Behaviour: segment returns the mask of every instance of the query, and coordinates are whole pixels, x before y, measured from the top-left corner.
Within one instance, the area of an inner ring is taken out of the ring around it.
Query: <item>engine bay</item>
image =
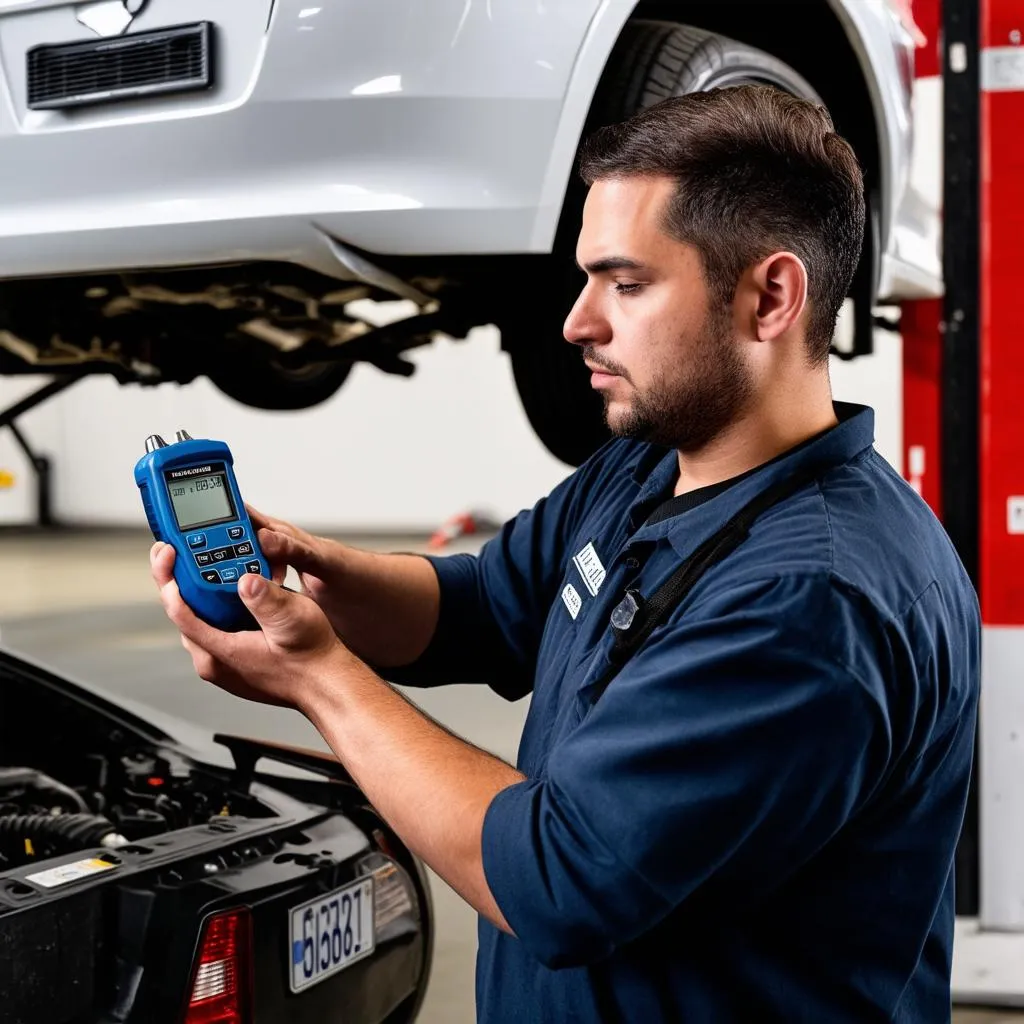
[[[60,780],[34,767],[11,765],[0,767],[0,871],[66,853],[99,847],[114,849],[184,827],[205,823],[218,816],[266,817],[273,813],[252,797],[233,790],[221,780],[188,769],[186,773],[157,756],[128,752],[115,760],[100,754],[86,755],[77,772],[68,773]]]
[[[198,766],[178,753],[136,733],[127,722],[116,728],[102,713],[66,693],[56,692],[38,682],[7,676],[0,668],[0,872],[75,851],[100,848],[114,849],[225,816],[270,817],[275,812],[232,782],[233,772]]]

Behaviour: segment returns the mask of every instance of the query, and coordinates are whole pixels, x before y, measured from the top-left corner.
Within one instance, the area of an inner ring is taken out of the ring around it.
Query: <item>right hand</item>
[[[258,542],[269,564],[272,578],[278,584],[283,583],[288,566],[294,568],[298,574],[302,591],[321,607],[338,635],[342,636],[341,607],[341,589],[343,585],[342,546],[326,538],[318,537],[288,522],[269,517],[246,503],[246,508],[256,533]]]

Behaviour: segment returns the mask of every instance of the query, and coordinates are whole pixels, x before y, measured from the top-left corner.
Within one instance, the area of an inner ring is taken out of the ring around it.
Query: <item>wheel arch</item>
[[[874,262],[876,287],[902,182],[895,179],[900,161],[893,157],[900,133],[889,125],[893,117],[879,88],[871,88],[864,66],[875,67],[877,41],[866,38],[853,18],[836,12],[846,10],[844,0],[808,0],[787,6],[800,9],[801,30],[794,33],[791,21],[781,18],[778,5],[763,1],[732,3],[678,0],[609,0],[598,8],[583,41],[571,75],[555,141],[545,175],[531,249],[538,252],[552,251],[557,233],[569,227],[562,222],[566,199],[593,98],[619,36],[627,22],[634,18],[673,21],[716,32],[765,51],[790,65],[813,86],[830,110],[838,132],[852,144],[864,169],[866,187],[879,219],[879,240]],[[800,38],[817,40],[814,48],[801,45]]]

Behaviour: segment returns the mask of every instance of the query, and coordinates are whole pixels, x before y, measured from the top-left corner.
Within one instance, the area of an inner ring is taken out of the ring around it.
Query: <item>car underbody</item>
[[[295,265],[279,263],[97,275],[86,277],[7,281],[0,283],[0,373],[109,373],[125,384],[187,383],[204,373],[216,379],[238,369],[240,363],[272,363],[283,378],[329,364],[348,366],[363,360],[385,371],[409,376],[414,366],[400,357],[403,351],[429,342],[436,331],[462,337],[482,320],[480,310],[453,298],[457,287],[444,278],[419,277],[405,286],[396,281],[391,291],[379,284],[335,279]],[[406,314],[387,324],[374,323],[356,304],[403,301]],[[308,404],[318,401],[310,392]]]

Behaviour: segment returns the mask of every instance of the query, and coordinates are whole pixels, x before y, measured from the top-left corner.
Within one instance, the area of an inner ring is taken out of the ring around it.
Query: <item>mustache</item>
[[[584,361],[609,373],[620,376],[629,383],[632,383],[631,379],[628,372],[624,366],[599,356],[596,354],[594,346],[590,345],[586,345],[581,350]]]

